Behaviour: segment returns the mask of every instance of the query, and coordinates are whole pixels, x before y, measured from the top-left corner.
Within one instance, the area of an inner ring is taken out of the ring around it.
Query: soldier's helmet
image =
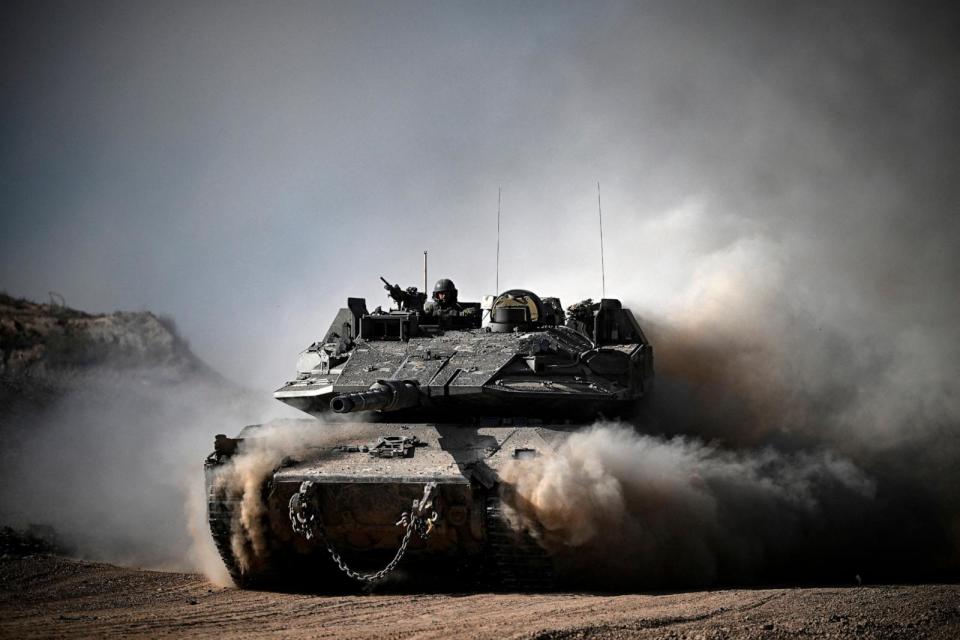
[[[444,278],[437,281],[433,290],[433,299],[442,307],[446,307],[457,303],[458,291],[451,279]]]

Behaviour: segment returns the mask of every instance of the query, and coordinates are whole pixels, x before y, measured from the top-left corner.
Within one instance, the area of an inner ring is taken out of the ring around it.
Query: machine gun
[[[423,312],[423,307],[427,297],[426,292],[419,292],[416,287],[409,287],[405,290],[398,285],[392,284],[382,276],[379,278],[384,282],[385,288],[393,300],[397,302],[401,310]]]

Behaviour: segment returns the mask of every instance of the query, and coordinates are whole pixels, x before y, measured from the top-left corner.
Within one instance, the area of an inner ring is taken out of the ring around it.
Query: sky
[[[950,372],[958,344],[960,252],[958,133],[960,12],[949,3],[590,2],[384,2],[95,2],[5,2],[0,35],[0,290],[44,301],[53,290],[86,311],[148,310],[173,316],[196,352],[228,378],[259,391],[271,391],[292,375],[297,353],[319,337],[347,296],[365,296],[370,308],[389,302],[377,276],[405,285],[422,285],[422,251],[430,251],[430,281],[450,276],[468,301],[495,292],[498,193],[502,187],[499,288],[525,287],[568,303],[602,294],[596,183],[601,187],[607,296],[621,298],[646,319],[666,321],[694,305],[727,304],[731,288],[742,291],[739,308],[775,318],[777,335],[788,335],[797,319],[862,346],[891,342],[913,378],[947,391],[935,401],[957,403]],[[868,360],[873,347],[851,351]],[[799,314],[777,315],[787,305]]]

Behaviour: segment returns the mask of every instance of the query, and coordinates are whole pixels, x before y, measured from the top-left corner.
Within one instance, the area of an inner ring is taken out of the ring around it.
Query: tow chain
[[[381,570],[371,573],[361,573],[350,568],[333,546],[326,532],[319,502],[319,493],[314,482],[306,480],[301,483],[299,491],[290,498],[289,505],[289,515],[293,531],[309,540],[317,538],[323,541],[331,557],[341,571],[351,578],[369,584],[378,582],[395,569],[404,555],[414,532],[423,540],[428,539],[439,516],[433,508],[433,494],[437,486],[436,481],[425,484],[422,498],[413,500],[410,512],[403,512],[396,525],[405,527],[404,535],[393,559]]]

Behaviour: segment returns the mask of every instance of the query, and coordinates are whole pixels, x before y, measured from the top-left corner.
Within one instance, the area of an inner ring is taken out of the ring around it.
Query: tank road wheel
[[[555,588],[555,574],[552,560],[543,548],[525,531],[521,533],[514,530],[507,521],[502,510],[502,502],[497,492],[493,491],[486,498],[485,510],[486,522],[486,542],[487,586],[495,590],[504,591],[548,591]]]

